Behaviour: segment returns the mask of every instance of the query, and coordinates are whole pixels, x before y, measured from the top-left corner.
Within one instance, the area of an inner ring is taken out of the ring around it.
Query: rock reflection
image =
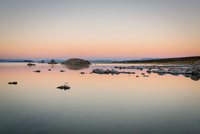
[[[182,74],[184,76],[188,78],[190,77],[192,80],[197,81],[200,79],[200,75],[190,74]],[[171,73],[158,73],[157,74],[162,76],[166,74],[169,74]],[[181,74],[170,74],[175,76],[179,76]]]
[[[196,75],[191,75],[190,78],[195,81],[198,81],[200,78],[200,76]]]
[[[200,75],[188,74],[181,74],[184,76],[188,78],[190,77],[192,80],[197,81],[200,79]]]
[[[162,76],[167,74],[169,73],[161,73],[157,72],[157,74]]]
[[[60,64],[70,70],[80,70],[89,68],[89,65],[66,65]]]

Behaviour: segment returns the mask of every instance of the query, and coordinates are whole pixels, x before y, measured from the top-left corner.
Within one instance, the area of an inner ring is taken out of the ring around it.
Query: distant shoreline
[[[160,64],[164,63],[173,64],[193,64],[195,61],[200,60],[200,56],[194,56],[190,57],[183,57],[167,58],[158,59],[142,60],[135,60],[119,61],[115,61],[111,63],[159,63],[157,64],[161,63]]]
[[[182,57],[166,58],[149,59],[145,60],[141,59],[142,60],[125,60],[121,61],[111,60],[89,60],[90,62],[94,64],[105,63],[111,64],[112,63],[126,63],[137,64],[146,63],[163,64],[193,64],[195,61],[200,60],[200,56],[192,56],[188,57]],[[27,62],[38,62],[38,59],[37,61],[29,60],[23,60],[15,59],[17,60],[4,59],[0,59],[0,63],[9,63],[22,62],[26,63]],[[60,60],[57,61],[60,63]],[[46,61],[45,63],[47,63]]]

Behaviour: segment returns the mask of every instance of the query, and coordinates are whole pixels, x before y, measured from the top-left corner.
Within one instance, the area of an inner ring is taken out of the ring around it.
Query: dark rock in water
[[[12,84],[16,85],[18,83],[16,82],[12,82]]]
[[[65,70],[60,70],[60,72],[65,72]]]
[[[32,72],[37,72],[38,73],[42,71],[39,70],[34,71]]]
[[[85,74],[85,72],[81,72],[81,74]]]
[[[61,62],[61,64],[70,65],[78,65],[76,66],[81,65],[90,65],[91,63],[89,61],[77,58],[71,58],[73,59],[69,59],[63,62]]]
[[[51,71],[51,69],[48,69],[48,71]]]
[[[36,64],[28,63],[27,66],[36,66]]]
[[[124,72],[127,74],[131,74],[131,72]]]
[[[40,63],[45,63],[43,59],[41,62],[37,62]]]
[[[48,61],[48,64],[59,64],[52,59],[49,63]]]
[[[137,74],[136,77],[139,77]]]
[[[117,74],[121,74],[119,73],[124,74],[135,74],[135,72],[131,72],[119,71],[112,69],[111,70],[107,69],[105,70],[97,68],[98,69],[93,69],[92,73],[103,74],[113,74],[111,75]]]
[[[72,88],[67,85],[65,85],[63,86],[56,87],[59,89],[63,89],[66,90]]]
[[[147,71],[148,74],[151,74],[151,71]]]
[[[17,84],[17,82],[8,82],[8,84],[18,85]]]
[[[195,81],[198,81],[200,78],[200,76],[196,75],[191,75],[190,78]]]

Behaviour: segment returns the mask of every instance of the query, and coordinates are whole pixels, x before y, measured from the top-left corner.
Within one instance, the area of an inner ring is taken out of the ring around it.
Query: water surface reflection
[[[80,71],[75,71],[58,64],[48,72],[48,70],[52,66],[47,64],[39,65],[30,68],[23,64],[13,64],[0,65],[0,134],[21,134],[25,133],[36,134],[92,134],[96,133],[103,134],[191,134],[200,134],[200,92],[199,88],[200,82],[185,78],[183,75],[175,76],[168,74],[161,76],[154,73],[148,74],[150,77],[141,77],[148,70],[134,70],[135,74],[121,74],[117,75],[105,74],[90,74],[93,68],[111,69],[114,65],[110,64],[92,65],[83,69],[86,74],[80,74]],[[56,88],[60,85],[63,85],[66,81],[72,89],[65,91]],[[6,84],[10,81],[16,81],[20,84],[13,86]],[[41,70],[41,73],[34,73],[33,70]],[[61,72],[64,68],[66,72]],[[185,77],[194,77],[189,75]],[[140,77],[136,77],[138,74]]]
[[[80,70],[89,68],[89,65],[65,65],[61,64],[62,66],[70,70]]]

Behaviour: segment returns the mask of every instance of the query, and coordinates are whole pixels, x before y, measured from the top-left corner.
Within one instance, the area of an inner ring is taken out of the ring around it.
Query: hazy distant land
[[[134,60],[120,61],[116,61],[112,63],[163,63],[178,64],[191,64],[198,60],[200,60],[200,56],[194,56],[192,57],[181,57],[167,58],[153,59],[141,60],[143,59],[139,60]]]
[[[200,56],[194,56],[190,57],[182,57],[166,58],[144,58],[137,60],[125,60],[121,61],[113,60],[88,60],[92,63],[162,63],[179,64],[191,64],[198,60],[200,60]],[[0,59],[0,62],[39,62],[43,59],[40,60],[36,60],[22,59],[21,59]],[[63,62],[64,60],[57,59],[53,59],[57,62]],[[48,59],[44,60],[44,62],[50,62],[51,60],[52,59]]]

